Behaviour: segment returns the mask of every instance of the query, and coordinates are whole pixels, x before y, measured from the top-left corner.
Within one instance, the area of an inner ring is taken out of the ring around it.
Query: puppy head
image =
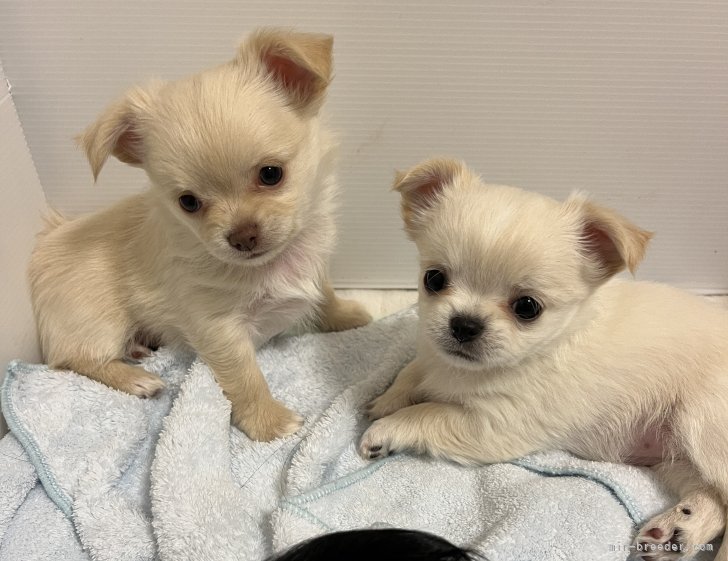
[[[230,264],[255,265],[264,263],[280,253],[300,229],[315,204],[318,179],[331,150],[331,141],[319,127],[318,113],[331,77],[332,37],[269,29],[258,31],[244,42],[234,60],[183,80],[133,89],[109,108],[78,139],[86,151],[95,179],[110,154],[130,165],[142,167],[150,177],[155,198],[169,213],[163,213],[195,234],[213,256]]]
[[[402,211],[406,231],[419,249],[421,264],[419,311],[421,335],[436,352],[454,366],[477,370],[511,367],[551,350],[561,338],[579,329],[591,294],[605,281],[626,267],[632,272],[642,258],[651,234],[641,230],[613,212],[575,194],[563,204],[541,195],[510,187],[485,184],[459,161],[436,158],[397,175],[394,188],[402,194]]]

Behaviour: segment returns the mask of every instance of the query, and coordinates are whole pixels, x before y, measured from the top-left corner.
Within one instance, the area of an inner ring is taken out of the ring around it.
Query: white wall
[[[27,260],[31,249],[35,233],[40,227],[41,213],[45,205],[43,194],[10,94],[10,88],[0,63],[0,198],[3,204],[0,232],[0,320],[0,384],[5,375],[5,367],[10,360],[19,358],[29,362],[39,362],[40,358],[31,306],[29,302],[25,272]],[[4,421],[0,413],[0,437],[7,430]]]
[[[728,2],[701,0],[601,0],[399,1],[176,1],[74,2],[7,0],[0,4],[0,54],[16,90],[16,102],[49,202],[68,212],[89,211],[141,188],[143,174],[113,161],[94,188],[86,163],[70,140],[110,101],[131,84],[153,76],[175,78],[229,58],[239,38],[259,24],[287,25],[335,33],[336,76],[328,105],[334,125],[342,132],[341,179],[344,189],[339,250],[332,267],[341,286],[413,286],[415,250],[401,232],[396,197],[388,191],[393,171],[433,154],[448,153],[463,157],[491,181],[515,184],[560,197],[576,188],[588,190],[658,234],[639,277],[665,280],[699,291],[728,292]]]

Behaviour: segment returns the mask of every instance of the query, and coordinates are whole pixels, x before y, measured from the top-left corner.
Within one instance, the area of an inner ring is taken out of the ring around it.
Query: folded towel
[[[230,407],[207,367],[188,353],[164,348],[142,362],[145,368],[164,377],[167,387],[157,399],[142,400],[110,389],[83,376],[15,362],[10,365],[2,393],[3,407],[13,434],[0,441],[0,561],[36,558],[5,545],[42,527],[38,520],[57,515],[55,535],[34,535],[36,543],[63,541],[62,532],[74,528],[78,543],[62,546],[95,560],[256,560],[311,536],[332,531],[364,527],[406,527],[434,532],[461,546],[475,547],[494,561],[528,560],[613,561],[626,560],[636,525],[669,505],[671,498],[662,491],[649,469],[585,461],[559,451],[534,455],[511,463],[469,468],[400,453],[377,462],[366,462],[356,454],[357,441],[368,423],[361,413],[365,404],[385,389],[414,353],[416,312],[410,309],[352,332],[279,337],[259,351],[259,363],[274,394],[307,419],[297,435],[267,443],[254,442],[229,424]],[[28,503],[41,493],[37,478],[45,491],[45,510]]]

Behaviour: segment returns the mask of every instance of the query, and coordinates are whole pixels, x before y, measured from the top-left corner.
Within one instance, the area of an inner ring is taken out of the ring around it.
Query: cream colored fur
[[[468,464],[506,461],[544,449],[564,449],[587,459],[652,464],[682,499],[678,505],[648,522],[636,537],[636,544],[657,550],[644,551],[644,558],[656,561],[690,557],[696,547],[718,537],[725,529],[728,483],[728,314],[702,299],[662,284],[609,279],[623,268],[635,269],[651,236],[612,211],[576,195],[564,203],[511,187],[485,184],[459,161],[430,160],[399,176],[394,187],[401,192],[406,229],[420,251],[422,279],[429,268],[443,271],[448,281],[439,292],[428,291],[420,282],[419,307],[420,320],[417,356],[399,375],[393,385],[370,405],[370,417],[376,420],[361,438],[360,453],[371,458],[406,449]],[[474,340],[459,342],[451,318],[461,315],[477,319],[484,329]],[[542,304],[542,314],[530,322],[517,319],[512,303],[528,295]],[[664,545],[682,544],[682,552],[664,552]],[[717,560],[728,561],[728,544],[719,551]]]
[[[254,32],[232,61],[183,80],[134,89],[110,107],[79,137],[96,177],[109,155],[144,169],[152,182],[148,190],[95,214],[68,221],[52,215],[33,252],[29,273],[33,300],[44,355],[50,366],[72,369],[123,391],[148,398],[164,387],[161,379],[123,360],[126,355],[138,356],[148,344],[189,343],[210,366],[232,405],[233,423],[253,439],[267,440],[293,433],[302,419],[272,397],[255,360],[255,348],[298,321],[314,316],[325,329],[346,329],[366,324],[371,318],[358,304],[338,299],[327,282],[327,262],[335,234],[333,215],[336,184],[333,172],[334,141],[318,115],[330,79],[332,38],[275,29]],[[260,170],[267,165],[283,168],[282,181],[272,187],[261,182]],[[233,247],[233,234],[253,231],[256,245],[251,249]],[[182,210],[179,197],[192,194],[202,205],[195,213]]]

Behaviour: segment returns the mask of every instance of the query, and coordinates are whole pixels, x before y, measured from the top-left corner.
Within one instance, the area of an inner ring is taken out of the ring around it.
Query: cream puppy
[[[365,325],[371,318],[358,304],[337,299],[327,280],[327,261],[335,234],[332,214],[336,184],[333,172],[333,140],[318,114],[331,78],[332,37],[269,29],[253,33],[230,62],[182,80],[133,89],[109,108],[79,137],[96,178],[109,155],[144,169],[152,183],[149,189],[95,214],[69,221],[53,215],[32,256],[29,274],[32,298],[45,359],[52,367],[72,369],[112,387],[144,398],[155,394],[165,385],[159,378],[123,360],[126,355],[144,353],[144,346],[180,342],[190,344],[211,368],[232,406],[232,422],[254,440],[269,440],[295,432],[301,423],[300,417],[273,398],[255,360],[255,348],[301,319],[316,316],[324,330],[340,330]]]
[[[633,272],[642,258],[651,235],[609,210],[576,195],[563,203],[511,187],[486,184],[459,162],[442,159],[425,162],[396,178],[395,189],[402,194],[402,210],[407,233],[417,245],[421,261],[417,357],[403,369],[392,386],[370,405],[370,417],[376,420],[361,438],[360,453],[368,459],[407,449],[468,464],[502,462],[545,449],[565,449],[586,459],[654,465],[682,500],[675,507],[649,521],[635,538],[646,559],[657,561],[691,556],[696,548],[720,535],[724,531],[728,496],[728,315],[700,298],[660,284],[609,279],[625,268]],[[717,560],[728,561],[728,546],[721,547]]]

